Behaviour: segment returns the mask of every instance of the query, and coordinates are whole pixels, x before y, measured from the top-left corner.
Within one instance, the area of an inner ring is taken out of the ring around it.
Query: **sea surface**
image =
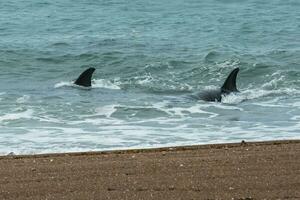
[[[160,147],[170,146],[248,141],[292,139],[300,139],[300,0],[244,0],[177,0],[169,1],[129,0],[41,0],[9,0],[0,2],[0,155],[13,154],[29,154]],[[205,89],[217,88],[221,86],[229,73],[236,67],[240,68],[237,81],[238,89],[242,92],[224,97],[221,102],[205,102],[195,98],[195,94]],[[88,67],[96,67],[91,89],[74,86],[73,81]]]

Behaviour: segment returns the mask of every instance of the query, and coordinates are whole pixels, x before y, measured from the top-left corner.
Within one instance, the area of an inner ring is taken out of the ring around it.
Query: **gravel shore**
[[[126,199],[130,200],[141,199],[181,199],[185,200],[194,199],[300,199],[300,140],[292,140],[288,141],[279,141],[227,144],[188,146],[168,148],[97,152],[75,153],[11,156],[0,156],[0,199],[22,200],[27,199],[73,199]]]

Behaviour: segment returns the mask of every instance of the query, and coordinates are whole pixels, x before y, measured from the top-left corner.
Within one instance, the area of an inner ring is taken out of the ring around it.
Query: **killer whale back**
[[[95,69],[96,68],[91,68],[93,67],[89,68],[80,74],[80,76],[76,79],[77,80],[73,83],[80,86],[88,87],[91,87],[91,82],[92,74],[94,73]]]
[[[235,68],[229,75],[225,81],[222,87],[221,88],[221,92],[227,94],[233,92],[240,92],[237,89],[236,84],[236,80],[238,72],[239,72],[239,68]]]
[[[207,90],[201,92],[197,94],[197,97],[205,101],[216,101],[220,102],[222,100],[222,96],[225,95],[227,95],[233,92],[239,92],[237,89],[236,85],[236,81],[237,75],[239,71],[239,68],[235,68],[228,76],[224,83],[222,87],[217,89]]]

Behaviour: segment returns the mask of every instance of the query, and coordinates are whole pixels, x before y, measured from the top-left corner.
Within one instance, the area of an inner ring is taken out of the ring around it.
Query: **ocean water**
[[[207,0],[203,1],[189,0],[160,1],[90,0],[46,0],[39,2],[34,0],[20,1],[0,1],[0,154],[5,155],[11,152],[18,154],[25,154],[161,147],[167,146],[249,141],[288,139],[300,139],[300,0],[272,0],[268,1],[254,0]],[[237,67],[241,68],[236,82],[241,93],[226,96],[221,102],[206,102],[193,98],[194,94],[204,89],[220,87],[230,71]],[[72,84],[79,74],[88,67],[96,67],[91,89],[83,89]]]

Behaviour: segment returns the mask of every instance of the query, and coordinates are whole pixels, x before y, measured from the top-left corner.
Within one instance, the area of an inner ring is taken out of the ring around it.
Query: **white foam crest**
[[[79,117],[82,119],[78,120],[74,120],[66,122],[65,123],[69,125],[73,125],[90,124],[98,126],[105,126],[118,125],[124,123],[124,121],[123,120],[111,117],[111,116],[117,109],[117,105],[113,105],[111,106],[107,106],[96,108],[95,111],[97,113],[90,115],[86,115]]]
[[[83,89],[100,88],[105,88],[110,89],[117,90],[121,89],[117,84],[113,83],[109,80],[103,79],[95,79],[93,80],[92,81],[92,87],[84,87],[77,85],[72,82],[65,82],[65,81],[57,83],[54,86],[54,88],[69,87],[77,87]]]
[[[184,83],[180,85],[179,90],[185,90],[192,91],[193,90],[193,86],[190,85],[186,83]]]
[[[218,115],[218,114],[210,112],[205,111],[201,109],[203,107],[200,105],[196,105],[189,107],[170,107],[169,108],[167,100],[162,102],[158,102],[160,103],[153,104],[153,108],[155,108],[162,111],[167,113],[168,114],[172,116],[185,116],[191,114],[207,114],[211,116],[209,117],[214,117]]]
[[[262,87],[262,88],[269,89],[276,89],[278,85],[279,82],[283,81],[284,77],[285,76],[280,76],[279,78],[275,78],[270,81],[263,84]]]
[[[103,79],[96,79],[92,81],[92,88],[104,88],[116,90],[120,90],[121,89],[118,84],[114,83],[109,80]]]
[[[46,116],[42,116],[35,119],[39,120],[40,122],[44,122],[57,123],[61,123],[65,124],[66,122],[64,120],[52,117]]]
[[[28,101],[30,98],[30,96],[28,95],[23,95],[23,96],[17,99],[16,102],[16,103],[21,104],[28,102]]]
[[[27,119],[31,119],[33,114],[33,110],[29,109],[23,112],[15,113],[11,113],[0,116],[0,122],[7,121],[17,120],[23,118]]]
[[[152,82],[154,79],[151,75],[152,74],[148,74],[143,77],[138,77],[140,78],[144,78],[140,80],[136,80],[138,81],[135,83],[142,85],[146,85]]]
[[[72,82],[68,82],[62,81],[64,82],[60,82],[54,85],[56,86],[53,87],[57,88],[66,87],[74,86],[74,83]]]
[[[116,107],[120,105],[107,105],[105,106],[96,108],[95,111],[97,114],[98,115],[103,115],[109,118],[117,109]]]
[[[208,112],[201,109],[204,108],[200,105],[196,105],[192,106],[188,108],[175,108],[175,111],[178,111],[174,113],[176,113],[180,112],[183,115],[187,115],[184,113],[188,113],[187,112],[191,114],[206,114],[210,115],[209,118],[212,118],[218,116],[218,114],[216,113]]]
[[[274,95],[283,95],[281,94],[292,95],[299,94],[300,92],[299,90],[288,88],[284,88],[286,89],[270,90],[259,89],[257,90],[246,90],[242,92],[238,93],[230,93],[232,94],[222,96],[222,103],[229,104],[237,104],[242,102],[246,100],[250,100],[260,98],[269,96]]]
[[[27,154],[59,152],[68,152],[100,150],[142,148],[164,147],[182,145],[236,142],[243,140],[249,141],[283,139],[299,139],[299,133],[300,123],[290,126],[265,125],[264,123],[257,123],[247,128],[232,125],[232,124],[216,126],[211,124],[206,124],[200,128],[190,128],[184,124],[174,124],[174,126],[163,127],[141,126],[134,124],[130,124],[126,123],[121,125],[113,125],[100,127],[100,131],[91,132],[80,128],[63,127],[46,127],[31,129],[28,133],[17,135],[14,139],[14,144],[8,147],[4,145],[0,146],[0,154],[6,155],[10,152],[17,154]],[[22,142],[21,146],[18,144]]]
[[[240,94],[232,93],[228,95],[222,95],[222,97],[221,102],[225,104],[236,104],[240,103],[245,100],[248,99],[244,96]]]
[[[241,62],[237,59],[233,60],[227,60],[223,62],[219,63],[216,63],[216,65],[220,68],[227,68],[238,67],[238,66],[240,63]]]
[[[299,94],[300,91],[296,90],[297,89],[287,88],[283,88],[285,89],[271,90],[250,90],[245,92],[246,95],[247,93],[247,99],[254,99],[266,96],[275,95],[280,95],[284,94],[289,95]]]
[[[227,110],[236,110],[243,111],[243,109],[239,107],[235,106],[232,105],[227,103],[221,104],[217,102],[213,102],[211,103],[206,106],[205,107],[213,107],[222,109]],[[204,106],[203,104],[202,106],[203,108]]]

